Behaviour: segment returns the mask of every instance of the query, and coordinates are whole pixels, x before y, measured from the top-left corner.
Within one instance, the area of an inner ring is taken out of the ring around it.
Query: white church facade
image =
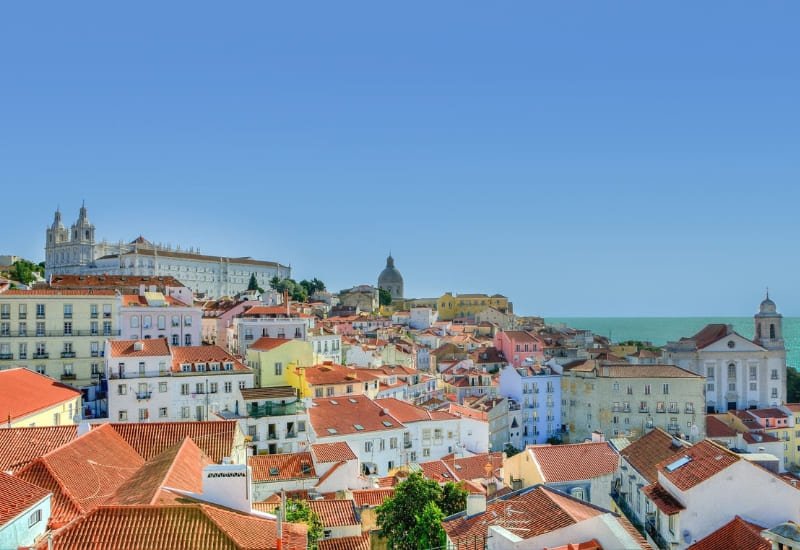
[[[46,231],[45,258],[45,277],[56,274],[101,275],[172,276],[194,291],[197,295],[210,298],[234,295],[247,289],[251,275],[255,275],[260,287],[267,288],[272,277],[289,278],[291,274],[290,267],[275,262],[255,260],[249,257],[234,258],[204,255],[194,250],[183,251],[169,247],[154,244],[141,237],[129,243],[112,244],[105,241],[95,242],[95,226],[89,222],[86,207],[82,206],[77,220],[68,230],[63,224],[60,211],[56,211],[53,223]]]
[[[731,325],[719,324],[709,324],[693,336],[668,343],[663,352],[663,360],[706,377],[706,406],[709,413],[737,409],[778,407],[786,402],[786,349],[784,345],[782,315],[777,312],[776,305],[767,295],[754,319],[754,338],[750,340],[734,331]]]

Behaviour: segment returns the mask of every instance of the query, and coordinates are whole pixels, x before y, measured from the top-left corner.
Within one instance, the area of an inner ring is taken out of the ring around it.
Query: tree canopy
[[[303,280],[298,283],[294,280],[289,278],[282,279],[276,276],[270,280],[270,287],[280,293],[287,291],[293,301],[306,302],[309,296],[318,291],[324,291],[326,288],[325,283],[316,278],[310,280]]]
[[[307,525],[308,529],[308,547],[316,550],[318,541],[324,536],[323,525],[317,514],[312,510],[307,502],[302,500],[290,499],[286,501],[286,509],[284,517],[284,521],[295,523],[303,523]],[[276,512],[281,511],[279,507]]]
[[[387,306],[392,304],[392,298],[391,293],[387,290],[379,288],[379,304],[382,306]]]
[[[467,492],[459,486],[451,482],[442,487],[435,481],[427,479],[418,472],[412,472],[407,479],[397,485],[394,495],[377,508],[377,523],[390,548],[397,550],[420,550],[440,547],[445,544],[445,533],[441,524],[443,517],[465,510]]]
[[[265,291],[258,284],[255,273],[252,273],[249,281],[247,290],[250,291],[259,291],[257,292],[262,293]]]
[[[44,264],[43,263],[36,264],[28,260],[20,259],[13,263],[8,273],[9,278],[22,284],[29,285],[36,280],[36,274],[43,276],[44,272]]]

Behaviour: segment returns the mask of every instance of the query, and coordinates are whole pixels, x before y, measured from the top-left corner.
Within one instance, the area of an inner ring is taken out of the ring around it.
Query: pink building
[[[495,334],[494,341],[494,345],[498,350],[502,351],[507,361],[516,367],[522,366],[523,362],[527,360],[540,363],[544,361],[544,342],[539,336],[527,331],[500,331]]]

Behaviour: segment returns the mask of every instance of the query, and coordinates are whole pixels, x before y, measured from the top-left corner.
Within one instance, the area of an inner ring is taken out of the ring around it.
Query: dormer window
[[[181,371],[184,372],[190,372],[191,370],[191,365],[189,364],[182,364],[181,367]]]
[[[228,362],[224,364],[224,369],[227,370],[233,370],[233,364],[229,362]]]
[[[203,363],[197,363],[196,366],[196,371],[199,372],[204,372],[206,369],[206,365]]]

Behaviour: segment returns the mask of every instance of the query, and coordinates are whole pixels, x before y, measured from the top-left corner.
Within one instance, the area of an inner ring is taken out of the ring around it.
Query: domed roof
[[[770,299],[768,291],[767,292],[765,299],[760,303],[759,312],[760,315],[769,314],[777,314],[777,308],[775,302]]]
[[[403,280],[402,276],[398,270],[394,267],[394,259],[390,254],[387,258],[386,267],[380,274],[378,280],[378,286],[381,287],[385,284],[401,284]]]

